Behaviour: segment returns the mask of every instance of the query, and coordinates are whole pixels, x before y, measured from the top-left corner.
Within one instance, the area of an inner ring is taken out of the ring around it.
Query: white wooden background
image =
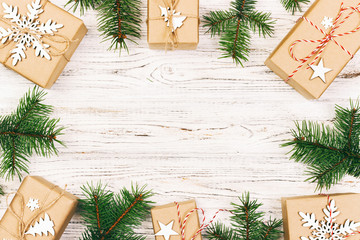
[[[67,127],[61,139],[68,147],[59,147],[60,154],[49,159],[35,156],[31,158],[30,172],[34,175],[40,175],[61,186],[68,184],[69,191],[81,197],[80,186],[88,182],[101,180],[109,184],[110,189],[115,191],[134,182],[147,185],[157,193],[152,200],[160,204],[196,198],[199,207],[204,208],[209,218],[219,208],[227,208],[245,191],[250,191],[252,196],[264,203],[263,210],[277,218],[281,218],[280,197],[314,194],[315,184],[305,183],[304,166],[290,161],[285,154],[289,149],[279,148],[283,140],[290,138],[289,129],[295,126],[293,121],[307,119],[330,123],[334,116],[334,104],[348,106],[349,98],[358,98],[360,86],[359,67],[360,55],[353,59],[320,100],[310,101],[305,99],[264,66],[263,62],[294,24],[300,14],[293,16],[285,11],[278,0],[259,0],[258,10],[271,11],[277,22],[274,38],[265,40],[254,36],[250,61],[242,68],[232,63],[231,59],[219,59],[218,41],[205,34],[205,29],[201,27],[199,48],[195,51],[182,51],[168,52],[149,50],[146,41],[146,1],[142,0],[143,21],[142,38],[138,46],[130,45],[130,54],[106,51],[108,43],[102,43],[96,28],[96,12],[89,12],[82,18],[90,30],[58,81],[49,92],[45,102],[55,106],[54,116],[61,118],[61,124]],[[0,114],[9,114],[17,105],[18,99],[34,84],[0,65]],[[62,238],[70,240],[79,238],[83,229],[78,213],[73,219]],[[200,15],[219,8],[228,8],[230,0],[207,0],[200,3]],[[359,180],[347,177],[330,192],[358,192]],[[153,240],[151,222],[148,218],[139,231]],[[19,181],[6,182],[0,181],[6,192],[17,191]],[[6,210],[5,198],[1,198],[1,214]],[[53,0],[56,5],[64,6],[67,0]]]

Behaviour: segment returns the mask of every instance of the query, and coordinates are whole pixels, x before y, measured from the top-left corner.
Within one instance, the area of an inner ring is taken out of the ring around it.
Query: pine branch
[[[141,12],[140,8],[141,2],[140,0],[69,0],[68,4],[74,11],[79,7],[82,14],[87,10],[93,9],[98,11],[98,28],[104,41],[109,41],[110,43],[109,50],[120,50],[124,49],[128,52],[127,42],[131,42],[136,43],[136,40],[141,38]]]
[[[292,13],[293,15],[297,11],[301,12],[302,11],[301,6],[301,4],[307,4],[311,1],[309,0],[281,0],[281,3],[287,11]]]
[[[221,223],[217,223],[210,225],[207,230],[206,237],[210,240],[227,240],[238,239],[238,237],[234,231],[229,227],[227,227]]]
[[[203,17],[205,23],[204,27],[208,28],[207,32],[210,32],[212,37],[215,35],[220,35],[220,49],[224,52],[222,58],[231,57],[235,63],[243,66],[243,62],[248,61],[248,57],[250,53],[250,41],[251,39],[250,32],[259,32],[259,35],[265,37],[273,35],[275,21],[271,20],[271,16],[270,13],[266,13],[260,12],[255,10],[256,0],[236,0],[231,3],[231,9],[223,11],[225,10],[212,11],[207,15]]]
[[[35,87],[31,92],[31,90],[20,100],[19,105],[16,111],[9,115],[0,117],[0,146],[2,150],[2,161],[0,165],[0,176],[9,179],[13,179],[14,176],[18,176],[20,180],[22,172],[28,173],[28,169],[29,157],[34,154],[41,156],[48,157],[53,154],[57,154],[56,144],[64,144],[56,138],[60,135],[62,135],[63,127],[57,127],[59,119],[50,119],[49,116],[53,111],[53,107],[42,103],[46,94],[44,91],[40,91],[38,87]]]
[[[259,239],[259,231],[261,224],[261,219],[264,215],[264,213],[257,210],[262,204],[258,203],[257,200],[250,201],[250,197],[249,193],[247,193],[242,195],[240,199],[241,204],[237,204],[231,203],[236,208],[232,212],[235,214],[231,218],[233,222],[233,226],[236,230],[239,235],[240,239],[249,240],[255,239]]]
[[[317,123],[303,121],[302,124],[296,123],[296,129],[292,130],[293,140],[289,141],[281,146],[289,146],[293,147],[292,151],[291,159],[308,165],[308,173],[310,176],[306,181],[316,182],[319,190],[324,188],[328,189],[339,182],[347,174],[356,177],[360,177],[360,151],[359,147],[360,131],[360,110],[358,101],[355,103],[350,100],[350,108],[346,109],[336,105],[336,115],[334,123],[334,128]]]
[[[282,233],[283,232],[278,229],[282,226],[282,220],[275,220],[277,219],[271,220],[271,219],[267,222],[263,223],[261,228],[260,231],[260,235],[262,240],[272,240],[279,239]]]
[[[128,51],[126,40],[136,43],[134,39],[140,39],[141,35],[141,13],[140,9],[141,1],[139,0],[103,0],[101,4],[97,8],[99,15],[98,22],[99,20],[99,30],[103,33],[101,34],[104,38],[104,41],[111,41],[110,49],[118,50],[124,49]]]
[[[103,1],[99,0],[69,0],[66,5],[67,6],[71,5],[70,6],[70,8],[71,8],[75,11],[78,9],[80,9],[80,13],[83,14],[88,10],[93,10]]]
[[[135,233],[133,228],[140,226],[145,217],[149,214],[151,202],[147,199],[152,196],[151,192],[145,190],[145,187],[140,188],[137,186],[133,186],[131,190],[122,189],[118,195],[105,189],[107,187],[99,183],[95,186],[91,184],[82,187],[85,197],[87,198],[80,200],[80,204],[81,214],[87,228],[82,236],[82,240],[91,240],[95,239],[102,240],[122,239],[137,240],[144,239],[146,238]]]
[[[233,228],[229,228],[222,224],[218,223],[211,225],[207,230],[207,237],[211,240],[276,240],[280,238],[282,232],[278,229],[282,226],[282,220],[270,220],[266,223],[263,218],[264,212],[257,211],[261,205],[262,205],[255,200],[251,201],[249,193],[244,193],[240,199],[240,204],[232,203],[234,210],[232,210],[233,216],[231,217],[232,227]]]
[[[244,62],[248,61],[249,54],[250,50],[250,33],[248,29],[240,19],[236,22],[231,22],[228,27],[226,31],[222,36],[219,43],[220,45],[220,49],[223,53],[221,58],[226,58],[231,57],[236,64],[243,66],[243,60]]]
[[[224,33],[229,26],[229,25],[235,17],[236,19],[236,14],[230,11],[211,11],[208,16],[203,16],[204,19],[206,23],[204,27],[208,28],[207,32],[211,32],[211,36],[219,35],[222,33]]]
[[[271,36],[273,32],[273,24],[275,24],[275,22],[271,20],[271,14],[269,13],[264,13],[256,11],[253,11],[248,14],[246,18],[244,18],[244,21],[253,32],[259,32],[259,36],[268,37],[266,36]]]

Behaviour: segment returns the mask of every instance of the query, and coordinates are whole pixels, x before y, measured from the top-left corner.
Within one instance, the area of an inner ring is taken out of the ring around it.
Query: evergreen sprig
[[[131,191],[124,188],[117,195],[110,191],[109,192],[103,184],[99,183],[97,185],[89,184],[81,187],[87,199],[81,199],[80,202],[81,215],[85,223],[87,228],[82,235],[82,240],[113,240],[117,239],[136,240],[142,240],[146,238],[134,232],[134,228],[140,226],[143,220],[149,215],[152,202],[148,200],[152,195],[151,191],[145,190],[145,187],[132,186]]]
[[[141,23],[141,9],[140,11],[141,0],[69,0],[67,4],[71,6],[74,11],[79,8],[82,15],[87,10],[98,10],[98,28],[104,41],[110,41],[110,45],[109,49],[120,50],[125,49],[128,53],[127,41],[134,42],[141,37],[141,31],[140,27]]]
[[[210,226],[207,230],[207,237],[211,240],[275,240],[280,238],[282,233],[279,229],[282,224],[282,220],[275,220],[264,221],[264,212],[258,211],[259,207],[263,205],[255,200],[250,200],[250,193],[246,193],[239,197],[240,204],[231,203],[234,208],[231,212],[234,214],[231,217],[232,227],[227,227],[223,224],[218,222]]]
[[[301,4],[307,4],[311,1],[309,0],[281,0],[281,3],[287,11],[292,13],[293,14],[297,11],[301,12],[302,11]]]
[[[255,8],[257,0],[236,0],[231,2],[231,8],[228,10],[222,10],[212,11],[203,17],[205,22],[204,27],[208,28],[207,32],[210,32],[212,37],[216,35],[220,35],[220,49],[224,52],[222,58],[231,57],[235,63],[243,66],[243,62],[247,62],[250,52],[250,48],[251,32],[258,32],[260,36],[267,37],[273,34],[275,21],[271,19],[271,14],[258,11]]]
[[[28,169],[29,157],[34,154],[47,157],[53,154],[57,154],[56,143],[63,145],[63,143],[56,138],[62,134],[63,127],[57,127],[59,119],[52,119],[48,117],[53,111],[53,107],[42,103],[46,94],[37,87],[32,90],[29,90],[20,101],[16,111],[7,116],[0,116],[0,146],[2,150],[2,160],[0,166],[0,176],[4,177],[8,180],[17,175],[21,179],[22,172],[28,173]]]
[[[347,174],[356,177],[360,177],[360,113],[359,102],[350,101],[350,108],[346,109],[337,105],[335,110],[336,116],[334,122],[334,129],[321,123],[317,123],[309,121],[304,121],[301,123],[296,123],[296,129],[292,130],[293,140],[289,141],[281,146],[289,146],[293,147],[292,151],[291,159],[308,165],[308,174],[311,176],[306,180],[317,184],[317,191],[324,188],[329,189],[336,184]]]

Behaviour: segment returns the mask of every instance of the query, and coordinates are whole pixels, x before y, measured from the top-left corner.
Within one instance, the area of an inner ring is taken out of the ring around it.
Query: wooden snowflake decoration
[[[45,58],[51,61],[51,57],[48,50],[50,46],[42,41],[43,35],[47,34],[52,35],[59,30],[56,29],[62,28],[63,24],[58,24],[50,19],[45,23],[41,23],[37,20],[43,11],[40,0],[36,0],[28,5],[28,11],[27,16],[18,14],[18,7],[10,6],[3,2],[2,5],[3,6],[5,15],[3,17],[7,19],[11,22],[11,27],[7,29],[0,27],[0,40],[2,44],[12,41],[16,43],[16,47],[11,52],[11,56],[13,59],[12,63],[14,67],[19,61],[26,58],[25,50],[31,47],[35,50],[35,56]]]
[[[321,23],[324,27],[326,30],[334,26],[333,23],[334,19],[333,21],[333,18],[325,16],[322,22]]]
[[[312,236],[305,237],[301,237],[301,240],[345,240],[348,235],[354,234],[354,233],[360,225],[360,222],[357,223],[348,219],[346,220],[344,224],[340,224],[336,223],[336,218],[340,213],[335,205],[335,201],[331,200],[323,210],[325,216],[323,221],[316,220],[316,217],[314,213],[307,213],[299,212],[299,214],[302,218],[302,221],[306,223],[303,224],[304,227],[309,227],[312,231],[313,229]]]
[[[40,205],[39,207],[39,200],[37,199],[30,198],[26,206],[31,210],[29,211],[35,211],[33,210],[39,209]]]

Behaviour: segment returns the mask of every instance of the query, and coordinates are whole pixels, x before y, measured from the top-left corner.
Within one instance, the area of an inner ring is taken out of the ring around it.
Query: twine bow
[[[65,46],[61,49],[51,46],[51,50],[48,52],[50,56],[59,56],[63,55],[65,59],[65,60],[70,61],[70,59],[64,55],[68,50],[70,47],[70,42],[74,42],[79,40],[71,40],[66,36],[62,34],[58,33],[48,33],[36,32],[32,30],[25,27],[21,27],[15,22],[10,21],[3,16],[0,16],[0,21],[6,24],[10,27],[12,28],[16,28],[23,34],[27,34],[31,33],[31,36],[35,38],[40,43],[44,42],[45,43],[53,42],[54,43],[65,44]],[[6,43],[3,43],[0,47],[1,50],[11,44],[16,46],[16,42],[9,39]],[[9,50],[3,63],[6,63],[11,56],[12,50]],[[44,0],[44,2],[42,8],[45,8],[45,5],[50,1],[48,0]],[[42,40],[46,40],[49,42],[45,42]]]
[[[200,227],[194,234],[191,239],[192,240],[193,240],[206,228],[212,223],[220,212],[227,212],[232,213],[231,211],[224,209],[219,209],[214,215],[209,222],[210,223],[205,224],[206,219],[205,212],[202,208],[196,208],[188,212],[183,221],[181,219],[180,206],[178,202],[173,202],[175,203],[177,208],[178,218],[180,226],[181,232],[181,240],[185,240],[185,232],[188,219],[193,213],[199,210],[202,214],[203,216],[202,223]]]
[[[168,16],[164,16],[153,18],[148,19],[148,21],[155,20],[164,20],[165,22],[166,17],[169,21],[169,27],[166,29],[168,30],[166,36],[165,50],[169,49],[168,48],[169,43],[170,44],[171,44],[172,51],[173,50],[178,47],[178,35],[177,30],[173,29],[173,20],[175,11],[178,4],[181,0],[162,0],[164,5],[168,11]],[[197,16],[186,14],[182,14],[182,15],[187,17],[188,18],[193,18],[198,19],[200,24],[200,20],[199,16]]]
[[[26,231],[36,222],[40,215],[41,215],[46,212],[46,211],[52,207],[64,196],[67,187],[65,184],[65,187],[57,197],[53,201],[46,205],[45,204],[48,199],[50,195],[57,186],[55,185],[54,185],[47,194],[42,203],[40,208],[37,211],[35,215],[30,218],[26,223],[24,220],[24,212],[25,204],[24,197],[21,193],[17,192],[8,194],[6,198],[6,203],[10,212],[14,215],[17,220],[19,224],[17,233],[13,233],[9,231],[5,226],[0,225],[0,228],[4,230],[13,237],[17,240],[26,240],[26,235],[25,237]],[[21,213],[17,214],[13,208],[8,202],[9,196],[13,194],[15,194],[14,199],[16,196],[20,197],[21,205]]]
[[[290,80],[305,64],[307,62],[313,57],[315,57],[309,65],[313,65],[321,55],[330,41],[334,42],[338,46],[352,58],[353,58],[353,54],[349,51],[336,40],[336,38],[352,34],[358,32],[360,29],[360,24],[354,29],[350,31],[344,33],[340,33],[336,34],[336,30],[340,27],[356,12],[360,14],[360,3],[355,7],[344,7],[344,3],[342,1],[341,5],[340,10],[329,32],[326,32],[306,17],[300,18],[307,22],[316,29],[321,32],[324,36],[323,38],[316,40],[301,39],[294,41],[290,47],[290,54],[292,58],[297,61],[302,63],[288,76],[286,82]],[[295,56],[294,50],[295,46],[300,43],[320,43],[310,54],[303,58],[299,58]],[[345,16],[343,20],[340,20],[345,11],[350,10],[352,11],[349,14]]]

